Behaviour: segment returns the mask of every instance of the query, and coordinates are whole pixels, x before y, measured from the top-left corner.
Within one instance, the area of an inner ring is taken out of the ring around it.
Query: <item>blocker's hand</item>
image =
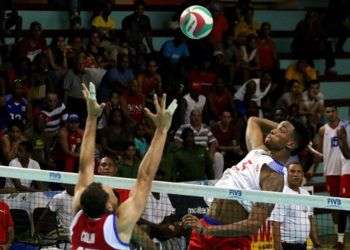
[[[171,125],[172,117],[177,107],[177,102],[175,98],[166,110],[166,94],[163,94],[161,101],[159,103],[157,95],[154,95],[153,100],[154,98],[154,103],[156,110],[156,114],[152,113],[149,109],[145,108],[145,112],[150,119],[151,119],[157,128],[158,129],[164,129],[168,130],[169,129]]]
[[[193,230],[194,230],[201,234],[207,234],[207,228],[202,225],[197,217],[191,214],[187,214],[182,218],[182,222],[183,226],[185,229],[190,228]]]
[[[87,109],[88,115],[95,117],[99,117],[102,113],[104,106],[105,108],[105,103],[98,104],[96,98],[96,90],[95,86],[91,81],[89,84],[89,89],[86,87],[84,83],[82,83],[83,91],[82,91],[87,104]]]

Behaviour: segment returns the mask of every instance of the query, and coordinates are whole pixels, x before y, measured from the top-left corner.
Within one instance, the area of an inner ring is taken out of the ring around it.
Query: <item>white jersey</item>
[[[342,154],[339,145],[339,143],[337,135],[337,130],[342,126],[343,122],[341,120],[338,125],[335,129],[332,128],[327,124],[324,125],[325,129],[324,131],[323,144],[323,152],[324,170],[324,174],[327,176],[334,176],[341,175],[342,169]]]
[[[342,175],[349,175],[350,173],[350,159],[346,159],[342,154]],[[344,121],[342,125],[345,128],[347,136],[347,143],[349,147],[350,145],[350,121]]]
[[[260,174],[262,166],[265,164],[272,169],[278,173],[284,176],[284,165],[274,160],[265,150],[261,149],[256,149],[249,152],[244,159],[237,164],[226,170],[221,178],[214,186],[232,189],[253,190],[261,190],[260,185]],[[247,211],[250,212],[252,204],[250,201],[244,201],[238,200]]]

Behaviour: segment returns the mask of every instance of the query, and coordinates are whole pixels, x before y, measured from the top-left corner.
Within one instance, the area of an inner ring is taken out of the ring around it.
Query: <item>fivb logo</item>
[[[58,181],[61,180],[61,174],[56,172],[49,172],[49,179],[54,181]]]
[[[229,190],[229,197],[233,199],[241,199],[242,193],[242,191],[240,190]]]
[[[336,198],[327,198],[327,207],[329,207],[338,208],[342,206],[342,201],[340,199]]]

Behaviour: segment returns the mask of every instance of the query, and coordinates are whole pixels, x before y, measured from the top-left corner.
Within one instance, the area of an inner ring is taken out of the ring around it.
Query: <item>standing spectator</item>
[[[313,214],[312,208],[301,205],[285,205],[277,204],[272,212],[270,219],[272,222],[274,246],[276,250],[306,250],[306,240],[310,237],[313,243],[316,248],[320,247],[320,243],[318,239],[317,230]],[[310,195],[307,191],[301,188],[304,175],[302,166],[298,163],[289,163],[288,170],[287,185],[284,186],[283,193],[290,194]]]
[[[13,167],[33,169],[40,169],[40,167],[39,163],[31,158],[31,153],[33,152],[33,148],[31,142],[27,141],[23,141],[19,143],[18,148],[17,157],[11,160],[9,164],[9,167]],[[22,192],[31,192],[42,191],[43,189],[41,183],[30,180],[8,179],[6,181],[6,187],[10,188],[11,187],[15,187],[17,191]]]
[[[255,37],[257,34],[258,29],[259,31],[260,25],[256,22],[254,20],[254,10],[253,8],[249,8],[246,13],[245,12],[244,18],[241,18],[235,27],[234,34],[235,39],[239,38],[240,39],[245,38],[250,35],[254,35]]]
[[[58,142],[61,150],[61,156],[63,161],[64,167],[60,166],[64,171],[69,172],[76,172],[78,169],[79,155],[83,134],[83,130],[79,128],[80,122],[80,117],[76,114],[71,114],[67,116],[66,126],[60,129],[58,137],[60,138]]]
[[[279,65],[276,46],[274,41],[273,40],[270,35],[271,31],[271,24],[267,22],[264,22],[261,26],[260,30],[256,44],[257,50],[258,52],[260,69],[266,71],[271,72],[269,73],[274,77]]]
[[[152,29],[150,20],[148,16],[144,14],[145,3],[141,0],[136,0],[134,4],[134,13],[125,17],[122,23],[122,29],[125,35],[127,41],[133,49],[134,48],[137,52],[144,51],[144,46],[143,40],[145,39],[149,50],[152,52],[154,51],[151,33]]]
[[[298,59],[305,59],[311,63],[315,59],[324,58],[326,63],[325,68],[325,75],[331,73],[336,73],[332,69],[335,65],[335,57],[331,43],[327,40],[327,36],[326,32],[323,27],[320,19],[319,14],[314,11],[307,11],[305,18],[298,23],[295,30],[295,34],[294,39],[292,43],[292,52],[296,55]]]
[[[130,82],[128,87],[128,91],[122,95],[121,100],[121,107],[124,114],[126,115],[127,119],[135,123],[139,123],[142,121],[143,117],[145,104],[145,100],[144,96],[140,93],[140,88],[139,90],[138,81],[134,80]]]
[[[304,90],[304,86],[305,88],[307,82],[311,80],[316,80],[317,78],[317,71],[312,67],[304,60],[299,60],[294,64],[289,65],[286,71],[285,76],[286,80],[297,80],[302,86],[302,90]]]
[[[214,171],[215,178],[220,178],[222,174],[224,165],[224,161],[223,156],[220,152],[217,152],[218,145],[217,140],[214,136],[209,127],[202,122],[202,112],[199,110],[192,110],[190,118],[190,123],[181,125],[179,129],[176,132],[174,137],[176,145],[180,148],[182,147],[183,140],[181,136],[182,132],[185,128],[191,128],[194,134],[194,140],[195,144],[204,147],[209,153],[210,158],[213,162],[212,166]]]
[[[113,17],[110,16],[112,9],[112,2],[109,0],[105,0],[102,4],[102,9],[101,13],[97,16],[93,18],[92,22],[92,26],[97,29],[102,31],[106,37],[109,37],[109,32],[116,29],[117,25],[117,24]]]
[[[175,180],[179,182],[190,181],[202,180],[209,179],[209,180],[214,178],[214,173],[212,165],[212,162],[207,150],[203,146],[196,145],[195,140],[195,136],[193,130],[189,127],[185,127],[181,132],[180,136],[183,146],[179,150],[175,152],[173,160],[173,170],[175,174]],[[178,136],[175,138],[179,138]]]
[[[73,69],[69,70],[64,79],[63,85],[64,91],[64,102],[67,106],[68,111],[74,113],[79,113],[83,119],[86,115],[86,106],[85,101],[83,97],[82,90],[82,83],[87,84],[92,81],[91,75],[84,70],[83,65],[84,56],[81,55],[73,61]]]
[[[236,103],[238,111],[241,115],[246,116],[247,114],[247,107],[249,102],[255,102],[259,111],[259,116],[263,118],[264,114],[263,111],[265,107],[264,98],[267,98],[272,86],[271,77],[268,73],[264,72],[260,78],[251,79],[243,84],[237,91],[234,96],[234,99]]]
[[[244,124],[242,120],[237,118],[238,117],[232,118],[232,112],[228,110],[224,110],[221,115],[221,120],[215,123],[211,129],[215,138],[217,138],[219,146],[219,150],[223,153],[225,165],[226,167],[231,166],[235,164],[240,161],[244,153],[243,148],[244,141],[242,138],[242,133],[244,129]]]
[[[3,250],[9,250],[14,239],[14,225],[9,206],[7,205],[5,201],[0,201],[0,209],[1,213],[0,220],[0,249]]]
[[[213,16],[213,28],[211,32],[209,37],[210,41],[214,47],[215,48],[219,47],[221,44],[223,40],[224,33],[228,30],[229,26],[228,20],[226,18],[223,11],[222,4],[217,1],[217,2],[212,3],[209,7],[210,10]]]
[[[342,158],[343,156],[339,144],[338,130],[343,126],[343,122],[339,119],[336,106],[331,105],[325,106],[325,118],[327,119],[327,123],[319,129],[319,135],[320,139],[318,152],[322,152],[323,156],[324,168],[324,174],[326,178],[326,186],[330,196],[337,197],[341,195],[342,188],[345,183],[341,182],[342,170],[342,164],[343,166]],[[340,222],[339,217],[339,211],[332,211],[333,220],[337,231],[337,241],[340,245],[344,245],[344,233],[345,227],[342,226],[343,222]]]
[[[21,39],[15,47],[16,55],[20,56],[18,57],[24,56],[28,57],[31,61],[33,61],[35,56],[41,53],[46,52],[47,48],[46,40],[45,39],[42,35],[42,27],[40,23],[38,22],[31,22],[30,27],[27,35]]]

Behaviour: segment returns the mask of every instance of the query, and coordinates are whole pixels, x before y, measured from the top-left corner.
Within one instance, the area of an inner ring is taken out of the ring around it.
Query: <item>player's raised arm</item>
[[[154,104],[156,108],[156,114],[151,113],[147,108],[145,112],[155,124],[156,128],[151,144],[139,167],[136,184],[128,200],[121,204],[118,210],[119,219],[118,228],[123,233],[129,234],[138,220],[142,213],[146,204],[147,199],[150,193],[152,182],[158,169],[166,139],[168,129],[170,128],[172,116],[177,106],[175,99],[169,106],[168,109],[165,109],[166,97],[164,94],[160,104],[156,95],[154,98]]]
[[[104,104],[98,104],[96,100],[96,94],[95,85],[90,82],[88,90],[84,83],[83,85],[83,94],[87,104],[87,116],[85,128],[80,151],[79,168],[78,182],[75,187],[75,193],[73,201],[73,211],[78,211],[79,207],[80,196],[83,191],[87,186],[93,182],[94,176],[94,167],[95,161],[94,157],[95,153],[95,145],[96,129],[97,119],[101,114],[103,110]]]
[[[270,132],[273,129],[277,128],[278,124],[272,121],[266,119],[255,117],[250,117],[248,120],[246,131],[246,142],[248,151],[252,150],[253,149],[264,147],[264,133]]]

